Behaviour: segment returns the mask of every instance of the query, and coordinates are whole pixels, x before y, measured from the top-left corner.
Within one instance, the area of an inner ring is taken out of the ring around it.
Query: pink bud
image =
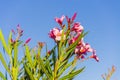
[[[73,24],[72,31],[75,31],[77,33],[81,33],[83,30],[83,26],[81,26],[79,22],[77,22]]]
[[[14,30],[13,29],[11,30],[14,35],[16,34]]]
[[[51,51],[49,50],[47,53],[50,55]]]
[[[29,38],[25,41],[24,45],[28,44],[30,42],[31,38]]]
[[[15,41],[15,39],[14,41],[11,37],[11,43],[14,43]]]
[[[73,17],[72,15],[72,21],[74,21],[76,17],[77,13],[74,13]]]
[[[66,16],[66,19],[69,24],[71,21],[70,17],[69,19],[68,16]]]
[[[49,35],[49,37],[55,40],[56,41],[60,41],[60,39],[61,41],[62,31],[64,31],[57,28],[52,28],[54,29],[50,30]],[[65,34],[64,37],[62,38],[65,38]]]

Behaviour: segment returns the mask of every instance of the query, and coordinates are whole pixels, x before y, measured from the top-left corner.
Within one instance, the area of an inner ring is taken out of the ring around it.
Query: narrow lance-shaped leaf
[[[18,50],[17,41],[14,46],[14,67],[17,67],[17,63],[18,59],[17,61],[18,57]]]
[[[55,51],[57,46],[55,46],[51,51],[53,62],[55,68],[56,59],[56,55]]]
[[[12,47],[13,49],[11,41],[12,37],[12,32],[10,30],[8,41],[8,45],[10,52],[9,50],[10,54],[12,51]]]
[[[66,75],[59,79],[59,80],[63,80],[70,79],[77,75],[83,71],[85,67],[82,68],[71,73]]]
[[[10,54],[12,54],[13,46],[11,42],[12,36],[12,32],[10,31],[8,42],[8,45]],[[10,57],[10,63],[13,64],[12,61],[13,63],[12,59],[12,55],[10,55],[9,59]]]
[[[25,46],[25,54],[27,58],[27,59],[29,62],[32,68],[33,65],[32,62],[32,59],[29,48],[26,44]]]
[[[46,63],[45,65],[41,58],[39,58],[39,62],[42,70],[46,75],[48,79],[49,78],[51,80],[52,80],[52,76],[51,75],[53,74],[49,74],[46,68],[45,67]]]
[[[65,47],[66,46],[68,42],[67,38],[68,40],[70,32],[70,31],[69,28],[66,32],[66,40],[64,42]]]
[[[65,57],[64,54],[66,53],[65,49],[67,48],[63,45],[60,50],[61,50],[60,58],[60,62],[63,61],[64,57]]]
[[[68,60],[66,60],[61,63],[60,64],[58,68],[59,69],[64,67],[68,62]]]
[[[48,59],[46,62],[46,67],[49,73],[49,75],[50,73],[52,77],[52,72],[53,72],[51,68],[52,68],[50,65],[50,61]]]
[[[2,32],[0,28],[0,41],[1,41],[3,46],[5,50],[8,54],[9,56],[10,54],[10,52],[8,47],[6,43]]]
[[[63,55],[64,57],[63,61],[70,58],[73,54],[74,50],[74,48],[73,48],[68,51]]]
[[[73,61],[69,63],[64,65],[64,66],[60,71],[57,76],[58,77],[60,77],[64,71],[72,65]]]
[[[74,69],[76,65],[78,58],[75,56],[72,64],[71,69],[70,71]]]
[[[6,62],[3,57],[1,51],[0,53],[0,59],[4,67],[8,72],[10,75],[10,72],[6,63]]]
[[[27,65],[24,64],[25,69],[30,78],[30,80],[35,80],[32,73],[27,66]]]

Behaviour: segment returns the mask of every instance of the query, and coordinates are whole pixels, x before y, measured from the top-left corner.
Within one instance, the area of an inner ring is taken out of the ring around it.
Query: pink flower
[[[85,54],[90,51],[87,51],[90,49],[90,45],[89,48],[87,42],[85,45],[85,43],[81,41],[80,43],[79,41],[79,43],[75,49],[75,53],[78,54]]]
[[[99,62],[99,58],[97,57],[96,52],[97,51],[93,50],[93,54],[89,57],[94,59],[98,62]]]
[[[91,52],[92,54],[92,55],[88,57],[90,58],[94,58],[98,63],[99,59],[96,54],[94,49],[92,48],[91,47],[88,43],[84,43],[83,38],[78,44],[75,49],[74,51],[76,55],[77,53],[77,57],[83,59],[86,54],[87,56],[87,52]],[[70,42],[74,42],[73,43],[75,42],[75,38]]]
[[[72,23],[75,19],[77,15],[77,13],[73,13],[75,14],[71,17],[73,18],[69,18],[67,15],[66,18],[68,23]]]
[[[77,37],[73,37],[69,42],[69,44],[71,44],[75,42],[78,38],[78,35]]]
[[[57,18],[56,16],[55,20],[58,24],[62,25],[63,23],[63,21],[65,17],[64,14],[61,18]]]
[[[61,32],[60,31],[58,28],[52,28],[54,29],[50,30],[49,37],[55,39],[57,34]]]
[[[93,52],[93,50],[89,44],[87,43],[86,42],[85,47],[88,53],[89,52]]]
[[[81,33],[83,30],[83,26],[81,26],[79,22],[75,22],[77,23],[74,23],[72,29],[71,30],[76,32],[77,33]]]
[[[61,40],[62,32],[64,30],[60,30],[57,28],[52,28],[54,29],[50,30],[49,37],[55,40],[56,41],[60,41]]]
[[[24,46],[30,42],[31,38],[29,38],[25,41]]]
[[[28,38],[25,43],[26,43],[26,44],[30,42],[31,38]]]
[[[74,52],[75,52],[76,55],[77,53],[77,57],[81,57],[80,58],[84,56],[85,55],[87,55],[87,52],[93,52],[93,50],[89,44],[88,43],[84,43],[83,40],[81,40],[76,47]]]

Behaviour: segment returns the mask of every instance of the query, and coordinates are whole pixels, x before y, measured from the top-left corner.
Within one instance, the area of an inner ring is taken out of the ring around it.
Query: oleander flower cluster
[[[69,43],[69,45],[70,45],[76,42],[76,41],[82,33],[84,31],[84,27],[82,26],[80,22],[75,22],[75,19],[77,15],[77,13],[76,13],[71,17],[73,18],[68,18],[68,16],[65,17],[64,15],[60,18],[56,17],[55,20],[58,24],[59,24],[60,28],[56,27],[51,30],[50,29],[49,36],[49,37],[53,39],[56,43],[60,43],[59,42],[63,36],[63,38],[64,42],[66,38],[67,38]],[[86,58],[84,57],[88,54],[87,53],[91,52],[92,54],[92,55],[88,57],[90,58],[94,58],[98,63],[99,59],[96,54],[96,51],[91,47],[89,43],[85,43],[84,40],[84,38],[81,38],[78,43],[74,51],[74,52],[77,56],[77,58],[84,59]],[[68,34],[66,34],[68,30],[70,31],[69,36],[68,38],[65,36]],[[64,24],[64,19],[66,19],[67,23],[67,25]],[[66,31],[64,31],[64,27],[65,27],[68,26]]]

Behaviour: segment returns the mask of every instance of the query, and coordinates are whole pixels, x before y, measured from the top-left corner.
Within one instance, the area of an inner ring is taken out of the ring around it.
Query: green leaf
[[[13,47],[12,46],[11,40],[12,38],[12,32],[10,30],[8,41],[8,46],[10,50],[10,54],[11,52]]]
[[[48,71],[45,66],[46,64],[45,65],[41,58],[39,58],[39,63],[40,65],[42,70],[50,80],[52,80],[52,76],[51,75],[53,74],[48,73]]]
[[[64,65],[64,66],[60,71],[57,76],[58,77],[60,77],[64,71],[72,65],[73,61],[69,63]]]
[[[54,67],[55,67],[56,59],[56,52],[55,54],[56,48],[58,46],[55,46],[51,51],[53,62]]]
[[[66,27],[64,27],[62,33],[61,39],[58,46],[59,48],[59,50],[60,50],[63,44],[64,41],[65,43],[66,38],[65,40],[66,35],[64,34],[65,32]],[[61,52],[59,52],[59,53],[60,53]]]
[[[24,64],[25,69],[30,78],[30,80],[35,80],[35,78],[34,78],[32,73],[27,66],[27,65]]]
[[[9,55],[10,55],[10,51],[6,43],[1,29],[0,30],[0,41],[1,41],[3,46],[5,50],[8,54]]]
[[[52,72],[53,72],[51,68],[52,68],[50,65],[50,63],[48,59],[46,62],[46,67],[49,73],[49,75],[50,73],[52,77]]]
[[[64,60],[66,61],[61,62],[58,68],[59,69],[64,67],[68,62],[68,60]]]
[[[74,58],[71,69],[75,67],[78,59],[79,58],[75,57]]]
[[[69,28],[66,32],[66,40],[64,42],[65,47],[66,46],[68,42],[69,39],[67,39],[71,36],[68,35],[70,35],[70,31]]]
[[[71,73],[66,75],[59,79],[59,80],[63,80],[70,79],[77,75],[83,71],[85,67],[82,68]]]
[[[33,67],[32,57],[31,56],[29,48],[26,44],[25,46],[25,54],[28,61],[29,62],[31,67]]]
[[[75,48],[73,48],[68,51],[63,55],[64,57],[63,61],[70,58],[73,54]]]
[[[0,78],[2,78],[2,80],[6,80],[5,76],[1,73],[3,72],[0,72]]]
[[[66,50],[65,52],[66,48],[65,46],[62,46],[60,50],[61,51],[60,56],[60,62],[64,60],[63,59],[65,58],[64,54],[65,56]]]
[[[10,72],[7,65],[5,59],[4,61],[4,56],[3,58],[1,51],[0,53],[0,59],[2,63],[2,64],[4,67],[8,72],[10,75]]]
[[[17,67],[18,59],[18,48],[17,41],[14,46],[14,67]]]

